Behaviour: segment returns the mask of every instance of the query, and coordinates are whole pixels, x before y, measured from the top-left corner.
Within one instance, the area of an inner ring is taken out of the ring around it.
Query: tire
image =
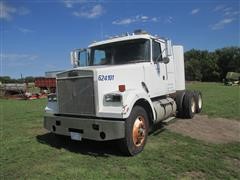
[[[195,91],[194,94],[194,96],[196,104],[196,113],[200,113],[202,110],[203,101],[202,98],[202,93],[198,91]]]
[[[53,134],[56,139],[60,139],[60,140],[65,138],[65,136],[60,134],[53,133]]]
[[[65,143],[66,145],[67,140],[66,142],[66,136],[61,135],[53,133],[52,134],[51,138],[52,137],[51,139],[50,137],[50,142],[51,146],[59,148],[63,146]]]
[[[185,93],[185,91],[178,91],[176,95],[176,99],[177,111],[177,115],[176,113],[177,117],[181,118],[185,117],[184,116],[183,101]]]
[[[188,118],[189,119],[193,118],[195,113],[196,113],[196,102],[194,97],[194,93],[191,91],[186,91],[185,94],[183,101],[184,117],[184,118]]]
[[[134,106],[130,115],[126,120],[125,123],[125,138],[120,141],[120,147],[123,152],[124,153],[129,156],[133,156],[136,155],[142,151],[143,151],[144,147],[146,143],[149,129],[149,120],[146,112],[144,108],[140,106]]]
[[[54,138],[57,143],[62,143],[66,142],[66,136],[58,134],[55,134],[54,132]]]

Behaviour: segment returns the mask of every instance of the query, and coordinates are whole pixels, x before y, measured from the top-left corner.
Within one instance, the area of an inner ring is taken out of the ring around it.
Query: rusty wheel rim
[[[138,116],[135,121],[133,125],[132,135],[133,139],[133,141],[134,145],[138,147],[142,145],[144,142],[146,133],[146,129],[145,120],[143,116]]]

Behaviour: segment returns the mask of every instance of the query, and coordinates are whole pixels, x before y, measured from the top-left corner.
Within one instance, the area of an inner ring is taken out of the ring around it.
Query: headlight
[[[122,96],[119,94],[108,94],[104,96],[105,102],[121,102],[122,100]]]
[[[49,94],[48,97],[48,101],[51,102],[57,101],[57,97],[56,94]]]

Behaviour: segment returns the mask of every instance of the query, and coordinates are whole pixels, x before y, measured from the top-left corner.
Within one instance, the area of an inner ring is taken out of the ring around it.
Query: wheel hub
[[[193,97],[191,100],[191,110],[194,114],[196,110],[196,103]]]
[[[200,95],[199,96],[198,106],[201,110],[202,106],[202,99]]]
[[[132,131],[133,143],[137,146],[141,146],[143,143],[145,139],[146,130],[145,121],[145,120],[143,116],[138,116],[135,121],[133,125],[133,133]]]

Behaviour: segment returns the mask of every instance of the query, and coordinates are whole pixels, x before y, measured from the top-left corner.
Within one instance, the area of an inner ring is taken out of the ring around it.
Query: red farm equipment
[[[35,78],[35,87],[41,88],[40,89],[40,91],[46,93],[46,92],[51,93],[55,93],[56,89],[56,78],[50,77],[37,77],[39,78]]]

